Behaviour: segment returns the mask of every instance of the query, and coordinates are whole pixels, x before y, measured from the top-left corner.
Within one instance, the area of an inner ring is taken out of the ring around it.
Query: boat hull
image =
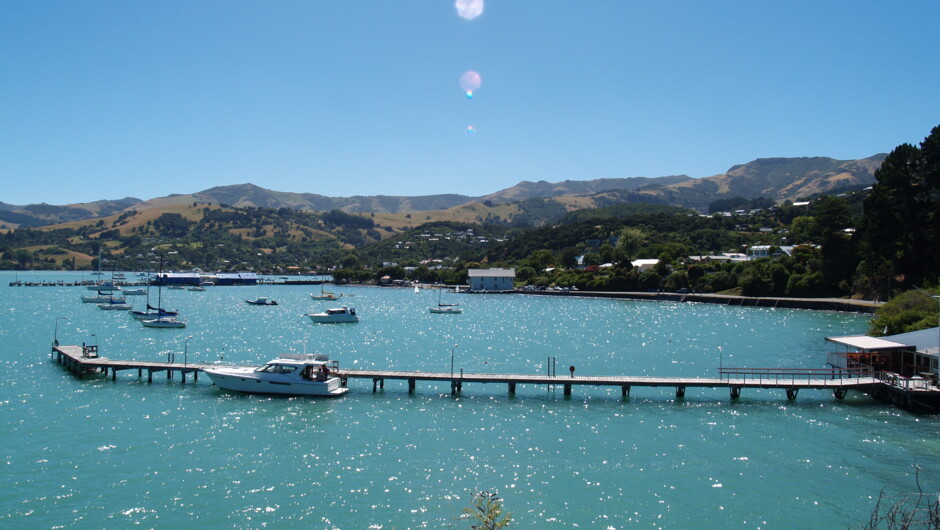
[[[109,303],[113,300],[115,302],[123,302],[125,299],[114,298],[107,296],[81,296],[81,302],[86,303],[105,304]]]
[[[142,320],[141,322],[144,327],[157,328],[185,328],[187,324],[183,321],[174,320],[166,319],[157,319],[153,320]]]
[[[130,305],[119,303],[101,303],[103,304],[98,304],[98,308],[102,310],[115,311],[127,311],[131,309]]]
[[[227,368],[225,369],[205,369],[204,373],[208,375],[215,385],[222,389],[236,392],[258,394],[270,394],[300,396],[312,396],[337,397],[346,393],[349,388],[342,387],[340,379],[332,376],[325,381],[308,381],[293,377],[268,378],[258,375],[252,368]]]
[[[349,314],[337,315],[309,314],[308,317],[315,323],[354,323],[359,321],[359,317],[355,315],[347,315]]]
[[[449,307],[439,308],[430,307],[429,312],[433,314],[458,314],[462,313],[462,309]]]
[[[165,312],[161,313],[153,312],[131,311],[128,313],[134,318],[138,320],[155,320],[161,318],[170,318],[178,316],[178,312]]]

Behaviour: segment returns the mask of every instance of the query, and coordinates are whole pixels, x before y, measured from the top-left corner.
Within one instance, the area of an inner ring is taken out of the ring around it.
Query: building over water
[[[839,337],[827,337],[827,364],[834,367],[852,370],[872,370],[878,372],[890,372],[905,377],[920,377],[932,379],[936,382],[940,376],[940,369],[938,361],[940,346],[940,328],[931,328],[918,331],[879,338],[863,335]]]

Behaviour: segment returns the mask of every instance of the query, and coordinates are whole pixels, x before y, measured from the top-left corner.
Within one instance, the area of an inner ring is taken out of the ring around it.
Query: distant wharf
[[[565,396],[571,396],[574,386],[614,387],[620,389],[622,398],[630,397],[632,387],[668,387],[674,389],[676,398],[684,398],[688,388],[727,388],[731,399],[738,399],[744,389],[783,389],[788,400],[795,400],[800,389],[831,390],[837,400],[843,400],[849,390],[855,390],[906,409],[940,412],[940,389],[927,380],[900,377],[894,374],[836,369],[740,368],[720,368],[718,378],[690,377],[603,376],[586,375],[514,374],[409,371],[391,370],[360,370],[338,369],[333,371],[346,387],[350,379],[372,380],[373,393],[384,388],[386,380],[406,382],[409,393],[414,393],[418,382],[450,382],[451,395],[460,395],[464,384],[477,383],[505,384],[509,395],[515,395],[517,385],[540,385],[552,388],[561,387]],[[83,374],[102,373],[116,381],[118,371],[137,370],[138,379],[146,372],[148,382],[152,382],[154,373],[165,373],[169,381],[177,372],[184,384],[188,374],[197,382],[200,372],[218,365],[188,363],[185,357],[181,363],[175,354],[169,354],[166,362],[158,361],[116,360],[98,356],[97,346],[60,345],[52,348],[51,356],[80,378]]]

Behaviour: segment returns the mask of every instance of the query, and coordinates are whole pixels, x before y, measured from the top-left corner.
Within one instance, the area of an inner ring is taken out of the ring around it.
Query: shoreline
[[[592,298],[631,299],[632,300],[682,302],[694,302],[737,306],[821,310],[872,314],[884,304],[875,301],[832,298],[795,298],[773,297],[751,297],[736,295],[727,295],[707,293],[685,293],[598,291],[522,291],[517,290],[510,293],[549,296],[576,296]]]

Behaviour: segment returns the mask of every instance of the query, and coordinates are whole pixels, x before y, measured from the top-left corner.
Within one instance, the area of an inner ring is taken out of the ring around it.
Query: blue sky
[[[921,140],[940,122],[940,2],[798,1],[487,1],[483,14],[470,22],[458,16],[452,0],[364,1],[38,1],[0,3],[0,201],[15,204],[44,202],[59,204],[134,196],[143,199],[249,182],[271,189],[333,196],[368,195],[487,194],[523,181],[676,175],[706,177],[760,157],[826,156],[842,159],[862,158]],[[460,76],[469,69],[480,73],[482,85],[469,100],[459,85]]]

